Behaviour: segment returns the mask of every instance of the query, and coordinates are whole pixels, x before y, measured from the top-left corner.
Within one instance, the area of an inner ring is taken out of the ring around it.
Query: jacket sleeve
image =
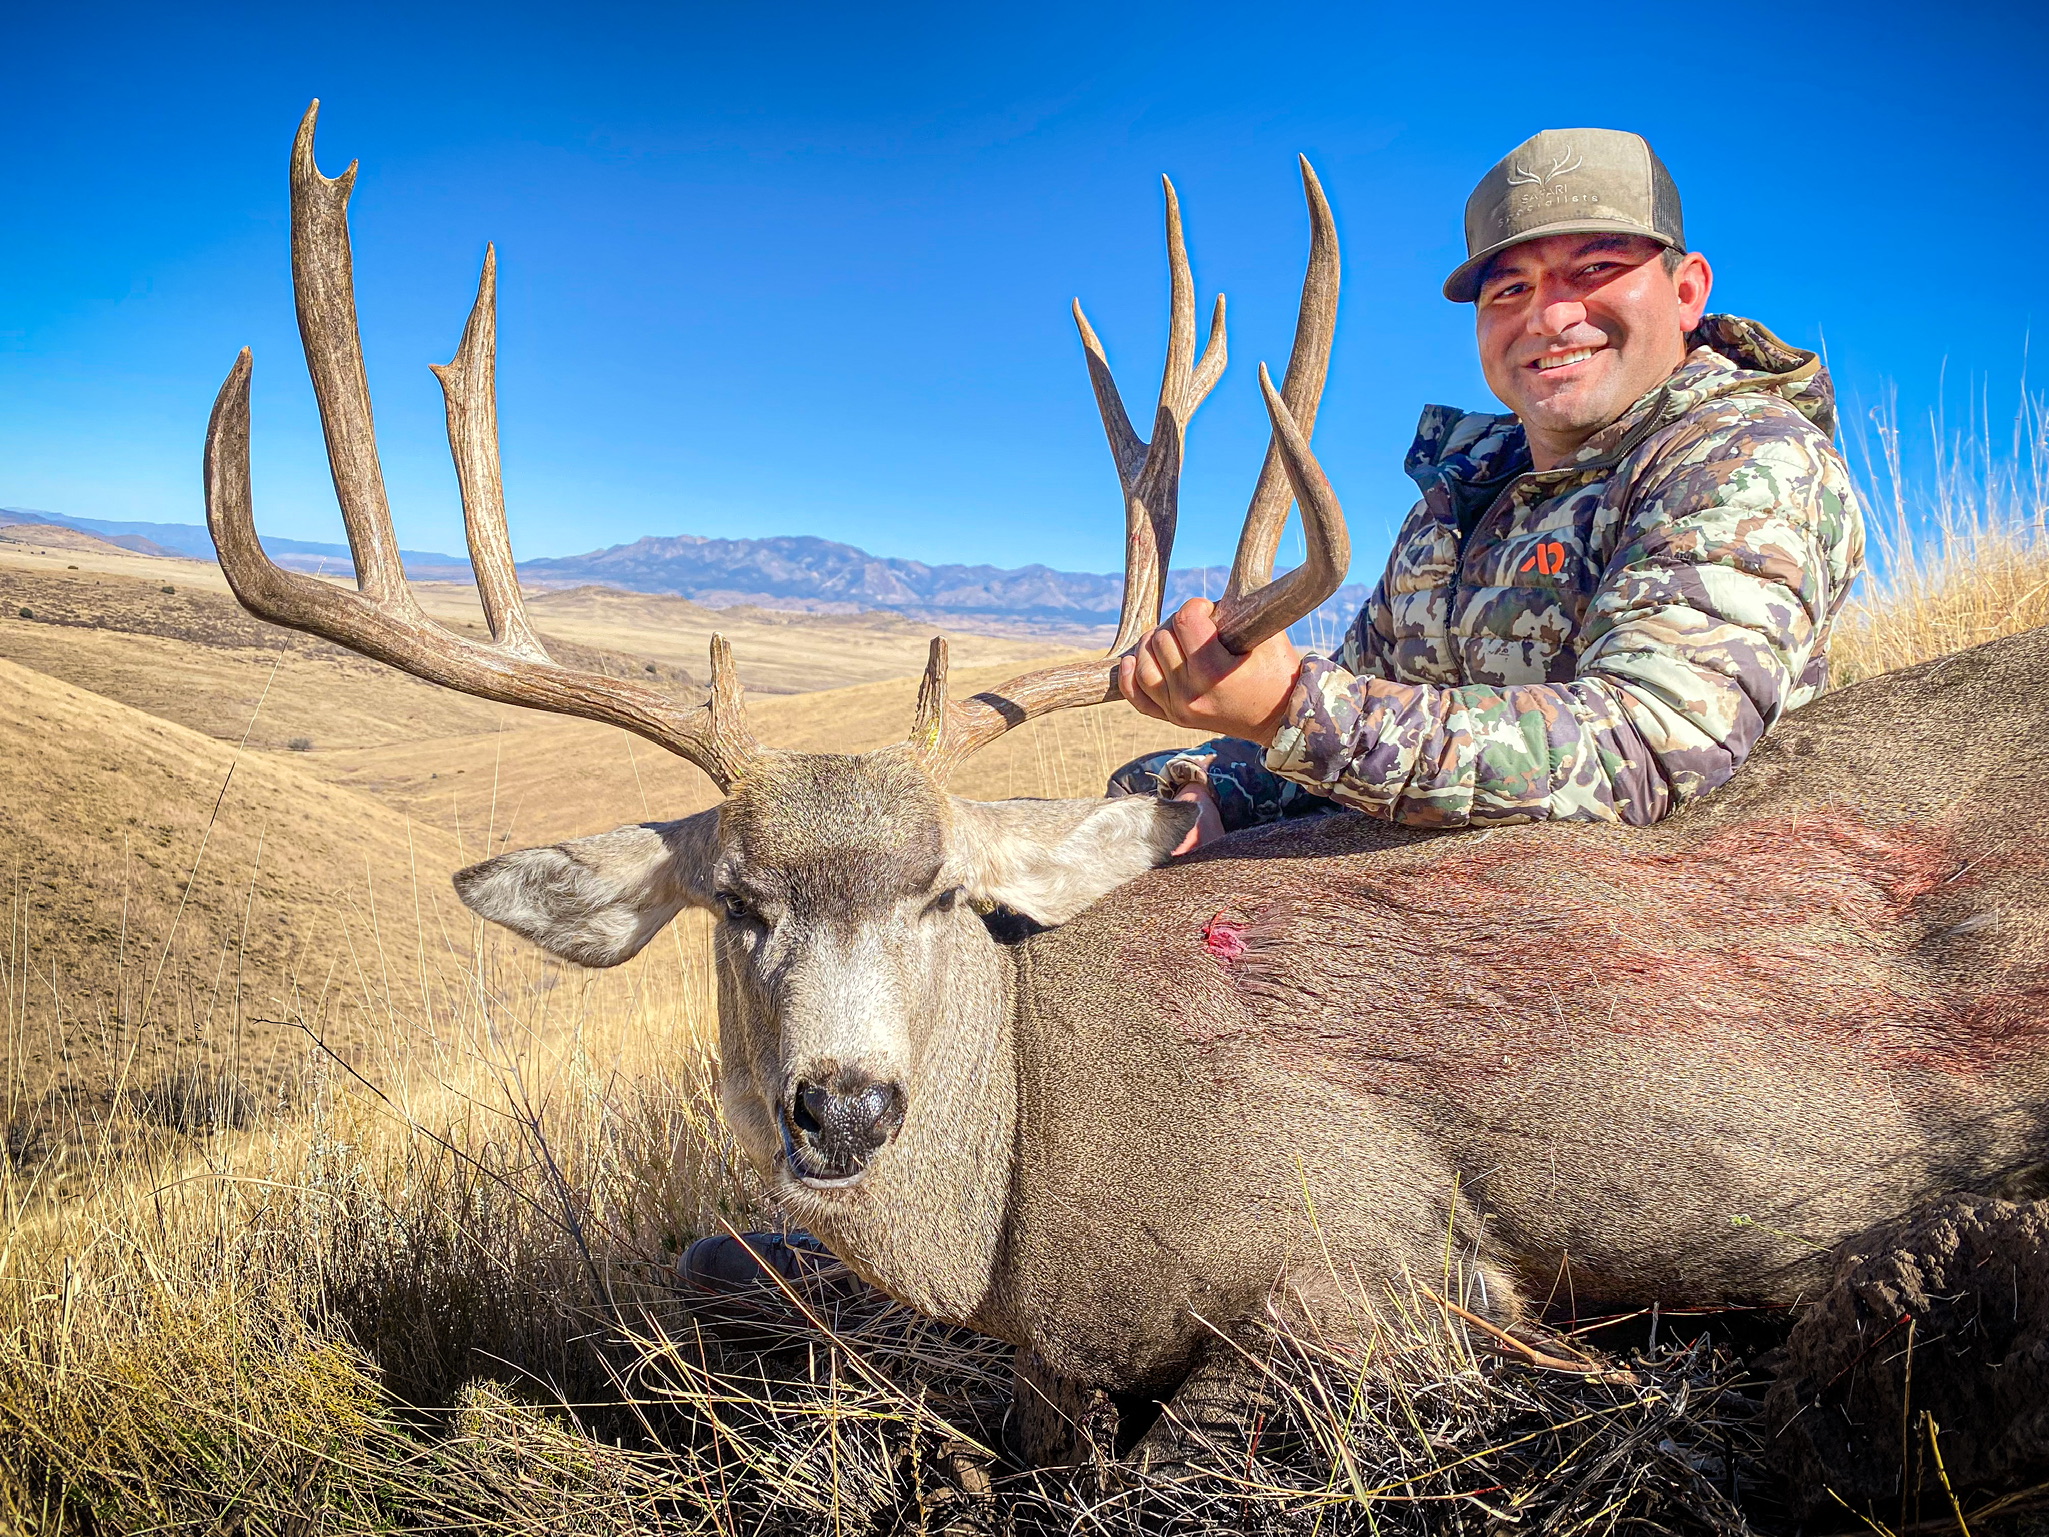
[[[1266,764],[1276,773],[1360,810],[1410,825],[1451,827],[1562,819],[1650,823],[1728,779],[1785,705],[1862,555],[1856,507],[1840,463],[1821,434],[1787,410],[1724,424],[1652,467],[1581,625],[1577,675],[1572,681],[1500,687],[1410,685],[1358,674],[1322,656],[1306,657]]]

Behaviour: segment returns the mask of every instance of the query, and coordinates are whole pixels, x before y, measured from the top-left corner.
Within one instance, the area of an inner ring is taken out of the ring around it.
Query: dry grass
[[[1220,1446],[1199,1474],[1149,1482],[1098,1458],[1067,1474],[1030,1473],[1009,1452],[1009,1351],[851,1289],[707,1302],[672,1285],[674,1256],[697,1233],[775,1220],[736,1159],[715,1110],[706,933],[690,918],[618,973],[575,973],[476,927],[446,898],[445,870],[513,834],[534,842],[708,803],[695,773],[579,723],[450,710],[428,729],[389,681],[293,653],[292,711],[325,701],[358,742],[297,754],[234,745],[260,684],[244,651],[151,634],[167,651],[122,669],[114,649],[45,647],[50,676],[0,663],[0,820],[9,859],[4,981],[8,1139],[0,1174],[0,1530],[36,1533],[1223,1531],[1611,1534],[1627,1529],[1739,1536],[1759,1516],[1753,1400],[1700,1320],[1625,1349],[1634,1377],[1573,1376],[1520,1366],[1419,1297],[1373,1298],[1383,1325],[1373,1370],[1282,1330],[1269,1343],[1272,1411],[1256,1446]],[[1848,614],[1835,648],[1839,677],[1861,676],[2049,618],[2039,409],[2014,456],[1948,465],[1932,517],[1915,524],[1897,470],[1876,528],[1885,574]],[[977,768],[970,794],[1087,793],[1123,758],[1169,740],[1126,712],[1096,711],[1016,734]],[[756,706],[766,739],[807,748],[860,748],[901,734],[912,686],[902,679]],[[150,681],[159,664],[214,670],[212,693]]]
[[[379,1530],[415,1509],[469,1496],[440,1484],[445,1424],[488,1447],[504,1439],[515,1401],[616,1399],[624,1357],[598,1320],[668,1296],[661,1280],[682,1237],[751,1212],[746,1184],[730,1167],[704,1086],[709,1063],[695,1030],[709,1009],[700,934],[687,931],[622,985],[538,986],[540,966],[518,955],[408,978],[370,1052],[348,1067],[320,1048],[318,1025],[303,1018],[298,1102],[288,1112],[259,1107],[243,1126],[189,1123],[155,1139],[125,1135],[117,1105],[60,1196],[32,1160],[8,1165],[6,1254],[0,1324],[0,1525],[27,1530]],[[594,1442],[562,1475],[602,1468],[607,1448]],[[513,1505],[479,1465],[477,1497]]]
[[[1872,570],[1840,620],[1830,652],[1834,682],[1849,683],[2049,622],[2049,400],[2025,394],[2007,442],[1996,441],[1987,426],[1949,435],[1939,420],[1931,424],[1931,467],[1918,485],[1909,481],[1898,422],[1888,407],[1878,410],[1851,444],[1866,500]]]
[[[25,1532],[818,1532],[1016,1530],[1478,1531],[1496,1518],[1603,1534],[1648,1520],[1673,1531],[1741,1532],[1731,1491],[1752,1446],[1728,1362],[1703,1341],[1655,1352],[1631,1383],[1548,1376],[1493,1362],[1430,1304],[1399,1298],[1373,1376],[1313,1340],[1277,1333],[1268,1362],[1275,1405],[1257,1455],[1222,1447],[1207,1477],[1148,1482],[1097,1463],[1065,1475],[1031,1474],[1005,1458],[1010,1352],[849,1287],[714,1303],[680,1294],[670,1280],[676,1250],[693,1233],[769,1219],[711,1108],[711,1067],[700,1033],[711,1006],[701,926],[657,947],[625,993],[591,985],[535,990],[533,962],[508,948],[393,999],[385,1057],[353,1073],[320,1055],[309,1033],[304,1097],[296,1108],[146,1146],[103,1144],[86,1187],[53,1201],[29,1168],[11,1171],[0,1314],[0,1526]]]
[[[467,944],[468,917],[438,883],[417,888],[413,869],[440,870],[461,856],[458,842],[429,827],[412,827],[370,798],[308,778],[285,757],[245,751],[38,673],[0,661],[0,858],[5,1075],[2,1086],[9,1156],[63,1183],[102,1123],[137,1132],[247,1120],[256,1102],[291,1097],[303,1052],[262,1021],[293,1013],[318,1025],[346,1055],[372,1049],[384,1013],[369,1002],[388,976],[429,975],[453,944]]]

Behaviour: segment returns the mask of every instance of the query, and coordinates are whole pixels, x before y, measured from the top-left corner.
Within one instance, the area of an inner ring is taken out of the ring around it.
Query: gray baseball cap
[[[1595,128],[1546,129],[1527,140],[1488,172],[1466,202],[1465,225],[1468,258],[1444,282],[1445,297],[1461,304],[1476,300],[1482,272],[1490,258],[1513,245],[1556,234],[1615,233],[1644,236],[1674,250],[1685,251],[1681,202],[1669,173],[1645,140],[1632,132]]]

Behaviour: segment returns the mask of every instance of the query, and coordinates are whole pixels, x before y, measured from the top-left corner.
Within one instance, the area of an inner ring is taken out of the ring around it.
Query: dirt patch
[[[1882,1501],[1887,1522],[1905,1508],[1907,1523],[1948,1513],[1944,1474],[1953,1489],[1996,1492],[2049,1480],[2049,1201],[2012,1202],[1964,1196],[1939,1203],[1845,1246],[1829,1291],[1805,1312],[1780,1355],[1766,1403],[1771,1461],[1812,1515],[1837,1510],[1836,1495],[1858,1509]]]

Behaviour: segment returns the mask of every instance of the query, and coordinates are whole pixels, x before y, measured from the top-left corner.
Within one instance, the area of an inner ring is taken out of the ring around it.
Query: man
[[[1833,390],[1815,355],[1789,348],[1757,322],[1707,313],[1711,267],[1685,246],[1679,198],[1667,171],[1640,136],[1609,129],[1544,130],[1493,167],[1466,203],[1467,258],[1443,284],[1446,298],[1473,305],[1480,364],[1508,416],[1426,407],[1406,467],[1423,491],[1396,540],[1385,574],[1333,658],[1299,654],[1283,634],[1239,659],[1217,644],[1208,602],[1191,600],[1122,664],[1121,691],[1141,712],[1223,736],[1191,752],[1152,755],[1118,772],[1112,791],[1154,791],[1199,801],[1203,819],[1184,848],[1252,823],[1346,807],[1424,828],[1572,819],[1650,823],[1729,779],[1766,729],[1826,686],[1828,632],[1864,562],[1861,515],[1833,435]]]

